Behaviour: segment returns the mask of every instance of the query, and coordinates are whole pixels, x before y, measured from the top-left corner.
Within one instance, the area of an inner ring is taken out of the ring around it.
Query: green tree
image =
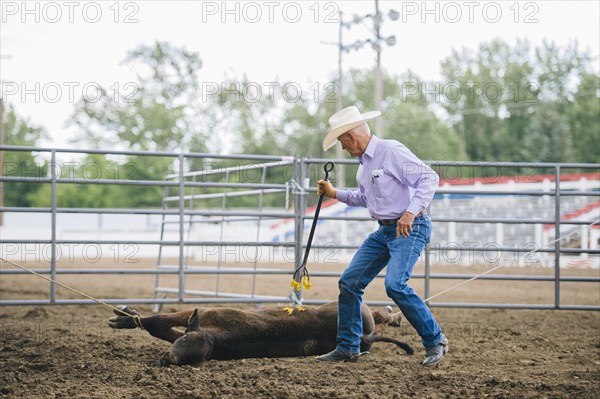
[[[572,135],[572,143],[576,162],[596,163],[600,163],[600,76],[596,73],[584,72],[574,95],[574,99],[568,104],[567,111],[569,118],[569,124]]]
[[[528,41],[519,39],[514,47],[499,39],[488,43],[482,43],[477,52],[466,49],[456,51],[442,63],[442,74],[446,83],[459,85],[463,92],[456,102],[452,96],[445,95],[443,104],[454,129],[462,136],[469,159],[481,161],[547,161],[580,162],[583,158],[591,161],[597,149],[598,125],[599,112],[598,107],[597,73],[592,72],[590,53],[580,51],[575,42],[562,49],[552,42],[544,42],[532,51]]]
[[[528,123],[529,104],[537,103],[538,91],[536,86],[531,84],[533,67],[530,62],[530,47],[527,41],[519,40],[513,48],[499,38],[489,43],[482,43],[477,52],[464,48],[460,51],[454,50],[450,56],[442,62],[441,69],[443,80],[440,85],[442,104],[448,113],[454,128],[463,140],[468,157],[473,160],[484,161],[515,160],[513,154],[518,154],[523,130]]]
[[[230,139],[232,144],[231,151],[237,153],[267,155],[290,155],[286,146],[287,142],[281,120],[289,108],[289,104],[282,98],[281,85],[274,87],[272,91],[257,89],[244,75],[241,79],[228,77],[213,99],[227,119],[220,128],[226,138]],[[259,92],[251,92],[251,90],[262,90]]]
[[[283,120],[284,130],[287,138],[287,142],[286,146],[289,150],[291,155],[299,157],[304,157],[323,158],[332,156],[331,149],[329,153],[323,152],[322,143],[323,139],[329,128],[328,120],[331,115],[336,112],[337,104],[338,99],[333,96],[333,92],[329,88],[326,90],[322,90],[318,97],[319,101],[315,102],[313,98],[304,98],[300,101],[292,105],[285,115]]]
[[[542,103],[536,109],[523,133],[522,152],[523,159],[533,159],[540,162],[567,162],[573,160],[573,146],[570,133],[568,116],[557,109],[556,104],[550,103]]]
[[[76,105],[71,124],[78,127],[81,133],[74,141],[94,147],[138,150],[165,151],[207,152],[211,135],[219,119],[219,115],[210,111],[211,107],[203,104],[199,84],[199,72],[203,63],[197,54],[164,42],[157,42],[151,46],[141,45],[127,54],[124,63],[136,71],[136,83],[122,86],[122,92],[115,94],[103,88],[101,98],[93,103],[82,98]],[[162,180],[166,175],[174,172],[176,157],[158,157],[136,156],[127,159],[136,166],[136,174],[130,178],[137,180]],[[119,186],[119,198],[124,198],[123,206],[160,206],[163,190],[159,187]],[[186,167],[192,169],[202,168],[202,160],[192,159]],[[104,187],[106,195],[110,192],[110,187]]]
[[[40,140],[47,137],[42,127],[33,126],[29,120],[19,117],[12,105],[8,105],[3,114],[3,120],[4,144],[16,146],[33,146],[38,145]],[[26,178],[33,178],[39,181],[45,181],[48,173],[48,162],[28,151],[4,151],[2,169],[2,175]],[[20,182],[3,182],[4,206],[13,207],[32,207],[31,196],[38,192],[44,184]],[[0,107],[4,107],[4,103],[0,102]]]
[[[197,116],[199,110],[199,84],[198,74],[202,64],[198,55],[162,42],[158,42],[151,46],[141,46],[129,52],[124,62],[136,71],[136,82],[122,87],[122,92],[115,94],[103,88],[102,95],[98,101],[92,102],[84,98],[77,105],[71,122],[80,128],[81,134],[74,140],[95,146],[99,145],[117,147],[124,145],[129,149],[139,150],[172,151],[176,150],[199,151],[206,150],[203,138],[207,133],[199,127]]]
[[[158,186],[141,186],[122,184],[110,184],[110,182],[119,183],[124,183],[128,181],[151,180],[161,171],[155,171],[153,164],[157,162],[157,157],[131,157],[118,160],[108,158],[100,154],[88,154],[82,159],[63,164],[55,170],[61,173],[59,177],[67,182],[57,184],[57,206],[71,208],[131,208],[160,207],[162,197],[162,188]],[[48,207],[51,203],[51,184],[45,184],[37,191],[29,194],[27,199],[31,206]],[[97,184],[99,180],[109,181],[109,184]],[[73,183],[74,179],[83,180],[84,183]]]

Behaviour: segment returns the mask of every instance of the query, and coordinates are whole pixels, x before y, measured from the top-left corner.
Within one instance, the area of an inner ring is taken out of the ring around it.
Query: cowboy
[[[339,142],[352,157],[358,157],[359,167],[357,174],[358,190],[335,189],[329,181],[318,180],[318,193],[350,205],[366,207],[372,217],[378,221],[379,228],[366,238],[339,279],[338,322],[337,347],[332,352],[316,357],[320,361],[357,361],[360,355],[360,338],[362,334],[361,306],[364,290],[386,265],[385,289],[388,296],[397,304],[404,315],[421,337],[426,353],[423,366],[436,365],[448,351],[448,341],[424,301],[407,285],[420,254],[430,240],[432,229],[431,219],[425,211],[433,197],[439,181],[437,174],[400,142],[393,140],[382,140],[371,134],[367,121],[380,116],[379,110],[361,114],[357,107],[351,106],[337,112],[329,119],[330,129],[323,142],[323,150],[327,150]]]

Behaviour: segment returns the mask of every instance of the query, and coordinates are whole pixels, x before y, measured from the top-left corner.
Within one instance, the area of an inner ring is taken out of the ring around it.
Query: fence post
[[[556,164],[555,169],[555,240],[558,240],[560,236],[560,218],[561,214],[560,207],[560,166]],[[555,244],[555,297],[554,306],[556,309],[560,308],[560,245],[561,247],[560,241],[556,241]]]
[[[430,246],[428,243],[425,248],[424,271],[424,297],[425,299],[429,298],[430,294]]]
[[[56,164],[56,150],[51,150],[51,164],[50,162],[51,169],[51,277],[52,281],[50,287],[50,303],[56,303],[56,286],[55,282],[57,277],[56,268],[56,227],[57,205],[57,187]]]
[[[294,199],[295,239],[295,253],[294,270],[296,270],[302,265],[303,251],[302,244],[303,242],[304,212],[306,205],[303,193],[303,187],[304,177],[307,176],[306,169],[306,164],[302,158],[298,159],[295,159],[294,163],[295,167],[295,177],[296,183]],[[302,299],[302,286],[296,293],[298,299]]]
[[[184,298],[185,284],[184,261],[184,204],[185,206],[184,197],[185,192],[184,179],[184,154],[180,153],[178,158],[179,160],[179,287],[178,298],[179,302],[183,302]]]
[[[428,243],[425,248],[424,265],[424,299],[425,299],[429,298],[430,294],[430,254],[431,250],[430,248],[430,244]],[[426,212],[430,213],[430,207],[428,207]]]

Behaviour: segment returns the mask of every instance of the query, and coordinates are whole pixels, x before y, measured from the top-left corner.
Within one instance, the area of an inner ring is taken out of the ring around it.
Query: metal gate
[[[192,185],[190,194],[185,193],[182,199],[178,192],[171,196],[168,187],[164,187],[163,210],[169,209],[169,204],[183,201],[186,205],[183,224],[178,220],[169,221],[166,214],[162,216],[160,232],[161,242],[165,237],[165,228],[170,223],[175,223],[181,230],[179,235],[187,235],[184,242],[186,255],[180,258],[179,264],[164,264],[163,245],[159,246],[156,281],[154,289],[154,300],[167,298],[169,294],[176,295],[182,300],[187,296],[222,298],[250,298],[259,300],[286,301],[286,297],[260,295],[256,295],[256,275],[266,273],[290,274],[290,269],[259,269],[260,247],[292,247],[294,243],[281,243],[261,240],[261,228],[264,222],[286,218],[293,218],[294,214],[287,211],[290,207],[290,201],[304,194],[304,189],[297,184],[294,157],[284,157],[281,161],[251,163],[240,165],[220,165],[203,170],[168,175],[165,180],[196,184],[200,180],[217,177],[214,188],[220,192],[206,193],[196,193],[197,186]],[[181,263],[184,276],[194,273],[216,275],[214,290],[200,290],[186,289],[185,278],[180,279],[178,288],[161,285],[161,271],[180,270]],[[252,274],[252,287],[249,293],[231,292],[224,292],[220,285],[220,276],[230,274]],[[251,264],[251,268],[235,266],[224,265],[224,246],[235,246],[236,260],[240,260],[241,248],[247,255],[249,247],[253,249],[253,256],[244,260]],[[237,236],[233,242],[225,237],[225,226],[232,222],[254,225],[256,231],[250,231],[251,236],[242,240]],[[205,265],[199,266],[189,265],[191,244],[195,247],[212,246],[216,248],[210,260],[204,250]],[[208,241],[196,241],[191,238],[192,232],[211,224],[218,224],[216,240]],[[265,210],[265,197],[283,193],[285,197],[284,211]],[[256,210],[240,209],[227,202],[240,197],[247,199],[255,199]],[[280,187],[265,188],[266,183],[280,174]],[[219,209],[210,211],[210,201],[220,201]],[[247,184],[240,190],[235,190],[241,184]],[[261,187],[249,186],[253,183],[259,183]],[[156,304],[154,310],[158,311],[161,304]],[[236,182],[236,187],[230,184]]]

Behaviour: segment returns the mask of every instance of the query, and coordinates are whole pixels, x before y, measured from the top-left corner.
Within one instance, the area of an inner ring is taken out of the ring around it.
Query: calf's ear
[[[199,328],[199,324],[198,309],[196,308],[193,313],[190,317],[188,321],[188,328],[187,326],[188,331],[191,331],[195,330]]]

